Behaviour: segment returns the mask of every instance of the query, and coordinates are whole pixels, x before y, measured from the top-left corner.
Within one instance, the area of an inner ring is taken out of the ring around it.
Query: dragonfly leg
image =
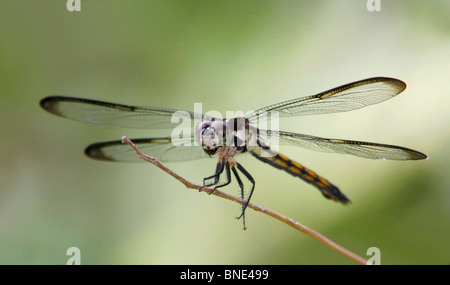
[[[236,218],[239,219],[245,215],[245,211],[248,205],[253,193],[255,186],[255,181],[248,171],[238,163],[236,164],[238,169],[252,184],[252,186],[248,197],[246,203],[242,206],[242,210],[241,215]],[[243,200],[244,198],[244,191],[241,191],[241,196]],[[244,223],[244,227],[245,229],[245,225]]]
[[[222,162],[218,162],[216,168],[215,174],[211,176],[207,177],[203,179],[203,187],[209,187],[214,185],[218,183],[220,176],[224,169],[224,165],[225,166]],[[211,180],[209,179],[214,179],[212,183],[207,183],[207,180]]]
[[[203,187],[208,187],[216,185],[213,189],[213,190],[208,193],[212,194],[216,188],[222,187],[228,185],[231,181],[230,166],[228,162],[224,163],[222,162],[218,162],[216,169],[216,173],[213,175],[209,177],[204,178],[203,183]],[[223,183],[219,184],[220,175],[221,175],[224,169],[226,169],[226,178],[227,180]],[[213,179],[215,180],[211,183],[207,183],[207,180],[211,180],[209,179]]]
[[[223,183],[216,185],[210,193],[211,194],[213,193],[215,189],[226,186],[231,183],[231,176],[230,169],[230,165],[227,161],[225,165],[226,175],[226,181]]]
[[[231,168],[236,179],[240,187],[241,191],[241,199],[244,199],[244,185],[238,173],[238,172],[234,166]],[[243,227],[244,231],[246,229],[245,220],[245,215],[244,213],[241,215],[243,219]]]

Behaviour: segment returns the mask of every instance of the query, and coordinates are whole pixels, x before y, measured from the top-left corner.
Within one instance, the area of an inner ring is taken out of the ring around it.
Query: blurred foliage
[[[314,94],[345,83],[373,76],[392,76],[403,80],[409,85],[403,95],[382,104],[349,113],[289,119],[282,122],[282,129],[330,137],[375,141],[406,146],[429,154],[430,160],[414,162],[373,161],[344,156],[291,149],[281,150],[287,155],[313,169],[340,187],[353,202],[348,208],[326,200],[311,186],[248,157],[240,159],[257,181],[253,202],[282,213],[322,233],[334,241],[364,257],[368,248],[374,246],[381,249],[381,264],[446,264],[450,262],[449,159],[449,101],[450,38],[449,1],[382,1],[382,12],[367,12],[365,1],[88,1],[82,0],[82,12],[67,12],[65,1],[25,1],[3,0],[0,5],[0,89],[2,142],[0,149],[0,264],[66,264],[66,250],[73,245],[81,249],[81,264],[355,264],[318,242],[264,215],[248,210],[247,215],[248,231],[241,230],[242,223],[232,218],[239,213],[239,205],[191,191],[153,167],[143,164],[119,164],[90,161],[82,155],[83,148],[91,142],[135,136],[159,136],[159,132],[130,130],[88,125],[57,118],[44,112],[38,105],[39,99],[52,94],[70,95],[131,104],[169,107],[192,110],[194,102],[201,102],[205,111],[250,110],[283,100]],[[214,171],[214,159],[168,165],[187,178],[199,182]],[[236,194],[239,188],[234,181],[225,191]]]

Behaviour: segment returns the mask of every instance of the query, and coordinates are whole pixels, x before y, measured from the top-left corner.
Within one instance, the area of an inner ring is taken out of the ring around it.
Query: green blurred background
[[[336,154],[318,153],[296,148],[283,148],[281,152],[314,170],[338,186],[354,202],[348,207],[324,199],[314,187],[245,155],[239,160],[257,180],[253,202],[286,215],[320,232],[334,241],[365,258],[368,247],[379,247],[382,264],[449,264],[450,260],[450,181],[449,174],[450,32],[450,1],[381,1],[381,12],[368,12],[365,0],[351,1],[81,1],[82,12],[67,12],[66,1],[28,1],[2,0],[0,6],[0,124],[2,135],[0,151],[0,264],[66,264],[66,249],[74,246],[81,249],[81,264],[355,264],[348,259],[309,237],[267,216],[249,209],[247,213],[247,231],[242,231],[242,222],[234,219],[240,212],[238,204],[190,190],[151,165],[104,163],[90,160],[83,155],[84,147],[93,142],[135,136],[159,136],[160,132],[123,129],[85,124],[56,117],[44,112],[38,105],[40,98],[54,94],[77,96],[130,104],[156,106],[192,110],[195,102],[202,102],[204,110],[253,110],[275,102],[314,94],[350,82],[374,76],[397,77],[409,85],[400,96],[377,105],[347,113],[284,119],[281,123],[281,129],[327,137],[353,139],[400,145],[419,150],[431,157],[425,161],[377,161]],[[187,178],[199,183],[214,171],[215,159],[167,165]],[[234,181],[225,191],[237,195],[239,185]]]

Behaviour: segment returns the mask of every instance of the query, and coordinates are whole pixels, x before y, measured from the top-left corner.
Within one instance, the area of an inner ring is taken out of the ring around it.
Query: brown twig
[[[369,264],[365,259],[359,256],[339,245],[317,232],[297,222],[290,218],[266,208],[260,206],[249,202],[248,207],[260,212],[264,213],[298,230],[319,241],[356,262],[364,265]],[[122,137],[122,142],[131,146],[138,156],[139,158],[151,163],[167,173],[182,183],[188,188],[210,193],[213,189],[208,187],[204,187],[190,182],[167,167],[155,158],[142,153],[136,146],[136,145],[125,136]],[[216,189],[212,194],[240,204],[246,203],[246,201],[232,195],[220,191]]]

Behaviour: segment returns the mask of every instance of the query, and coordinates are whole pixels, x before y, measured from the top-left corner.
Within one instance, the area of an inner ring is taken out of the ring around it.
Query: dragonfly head
[[[209,155],[214,155],[221,146],[224,146],[224,143],[226,135],[226,123],[222,120],[218,120],[214,121],[204,121],[196,126],[195,137],[197,141],[202,147],[205,152]]]

